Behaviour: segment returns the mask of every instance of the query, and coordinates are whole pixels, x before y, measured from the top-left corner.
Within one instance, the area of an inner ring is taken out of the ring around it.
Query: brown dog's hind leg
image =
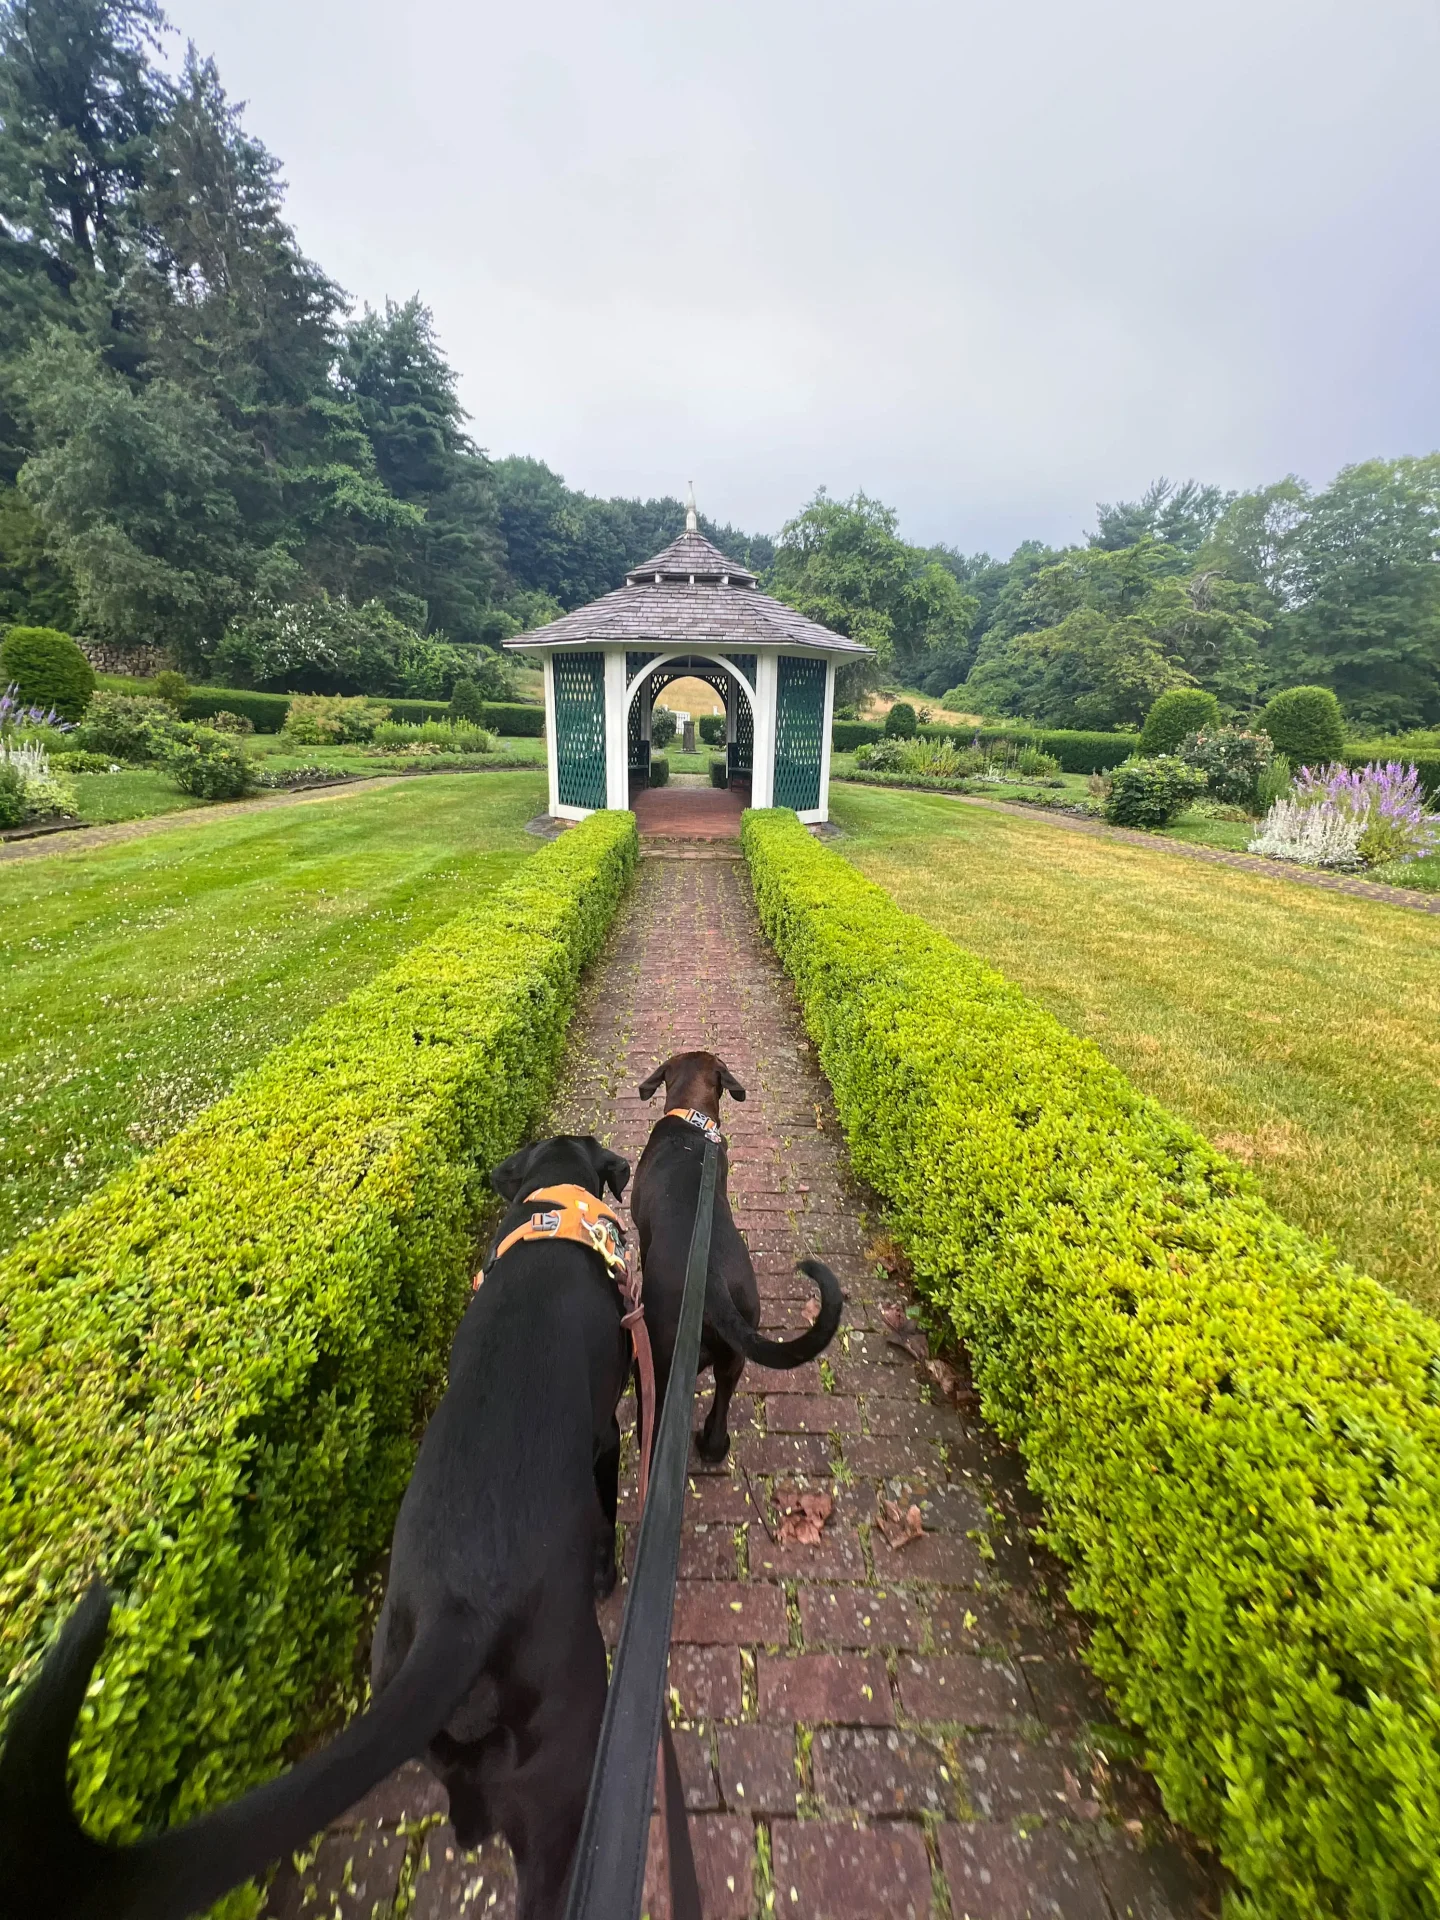
[[[732,1349],[715,1359],[713,1369],[715,1384],[713,1399],[703,1426],[696,1438],[697,1450],[702,1460],[717,1465],[727,1457],[730,1447],[730,1436],[728,1430],[728,1410],[745,1365],[744,1355]]]

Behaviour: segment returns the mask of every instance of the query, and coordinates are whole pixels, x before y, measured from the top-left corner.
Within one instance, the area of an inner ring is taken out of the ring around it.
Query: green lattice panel
[[[736,653],[721,656],[730,662],[752,687],[756,684],[757,656],[752,653]]]
[[[728,755],[730,771],[734,773],[751,773],[753,765],[754,721],[750,698],[736,684],[730,696],[735,702],[735,738],[730,744]]]
[[[658,657],[657,651],[626,651],[626,671],[627,685],[631,683],[643,667]]]
[[[606,806],[604,656],[596,652],[557,654],[552,657],[554,689],[558,798],[561,805],[598,809]]]
[[[778,661],[777,715],[773,805],[803,811],[819,807],[826,667],[823,662],[782,657]]]

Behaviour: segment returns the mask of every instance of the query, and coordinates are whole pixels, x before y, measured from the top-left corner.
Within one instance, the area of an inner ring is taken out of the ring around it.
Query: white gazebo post
[[[756,676],[756,709],[753,717],[754,733],[751,804],[758,809],[773,806],[778,680],[777,657],[772,651],[757,655]]]
[[[541,660],[545,711],[546,757],[547,764],[549,813],[552,819],[559,817],[559,772],[556,748],[556,710],[553,669],[553,654],[546,653]]]
[[[604,661],[606,767],[606,806],[613,810],[626,810],[629,804],[628,745],[628,719],[626,703],[626,656],[623,647],[605,650]]]

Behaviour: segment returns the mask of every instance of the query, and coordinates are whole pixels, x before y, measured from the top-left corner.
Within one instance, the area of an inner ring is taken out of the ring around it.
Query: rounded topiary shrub
[[[669,762],[666,756],[653,753],[649,765],[648,782],[651,787],[661,787],[668,784],[670,773]]]
[[[1344,722],[1339,702],[1331,690],[1316,686],[1299,686],[1275,694],[1263,711],[1257,724],[1270,738],[1276,751],[1285,755],[1296,765],[1315,765],[1337,760],[1344,751]]]
[[[79,721],[95,689],[95,673],[73,637],[53,628],[12,626],[0,643],[0,684],[16,684],[21,702],[57,712],[65,721]]]
[[[915,708],[909,702],[899,701],[892,706],[885,720],[885,732],[887,736],[905,739],[914,738],[917,732],[918,722]]]
[[[191,688],[184,675],[175,670],[165,670],[156,675],[153,684],[154,697],[164,702],[171,707],[177,717],[183,717],[184,710],[191,696]]]
[[[1197,687],[1171,689],[1160,695],[1151,708],[1145,720],[1139,743],[1141,754],[1148,755],[1173,753],[1189,735],[1221,725],[1221,713],[1218,700],[1214,694]]]
[[[678,722],[673,712],[667,708],[657,706],[652,710],[651,725],[651,736],[652,746],[658,750],[663,750],[674,738],[677,731]]]
[[[700,741],[707,746],[722,746],[725,740],[726,720],[723,714],[702,716],[699,720],[697,729]]]
[[[479,688],[474,679],[469,677],[460,677],[454,684],[449,703],[449,712],[453,718],[471,722],[478,725],[484,721],[484,702]]]

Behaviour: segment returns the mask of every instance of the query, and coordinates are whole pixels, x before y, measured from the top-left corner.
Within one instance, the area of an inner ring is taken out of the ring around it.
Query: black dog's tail
[[[183,1920],[210,1907],[221,1895],[297,1849],[404,1761],[420,1753],[474,1684],[486,1652],[475,1621],[458,1616],[441,1620],[420,1635],[395,1677],[372,1706],[327,1746],[280,1777],[182,1827],[122,1847],[101,1843],[84,1834],[73,1811],[67,1780],[69,1746],[91,1674],[105,1641],[112,1601],[98,1580],[68,1620],[36,1679],[14,1710],[0,1763],[0,1916],[47,1915],[52,1920]]]
[[[763,1337],[741,1317],[725,1287],[713,1287],[707,1295],[705,1310],[706,1319],[729,1345],[743,1352],[749,1360],[774,1369],[791,1369],[821,1354],[830,1343],[839,1326],[845,1299],[833,1271],[817,1260],[806,1259],[797,1264],[797,1269],[815,1282],[822,1298],[818,1315],[809,1331],[783,1343]]]

